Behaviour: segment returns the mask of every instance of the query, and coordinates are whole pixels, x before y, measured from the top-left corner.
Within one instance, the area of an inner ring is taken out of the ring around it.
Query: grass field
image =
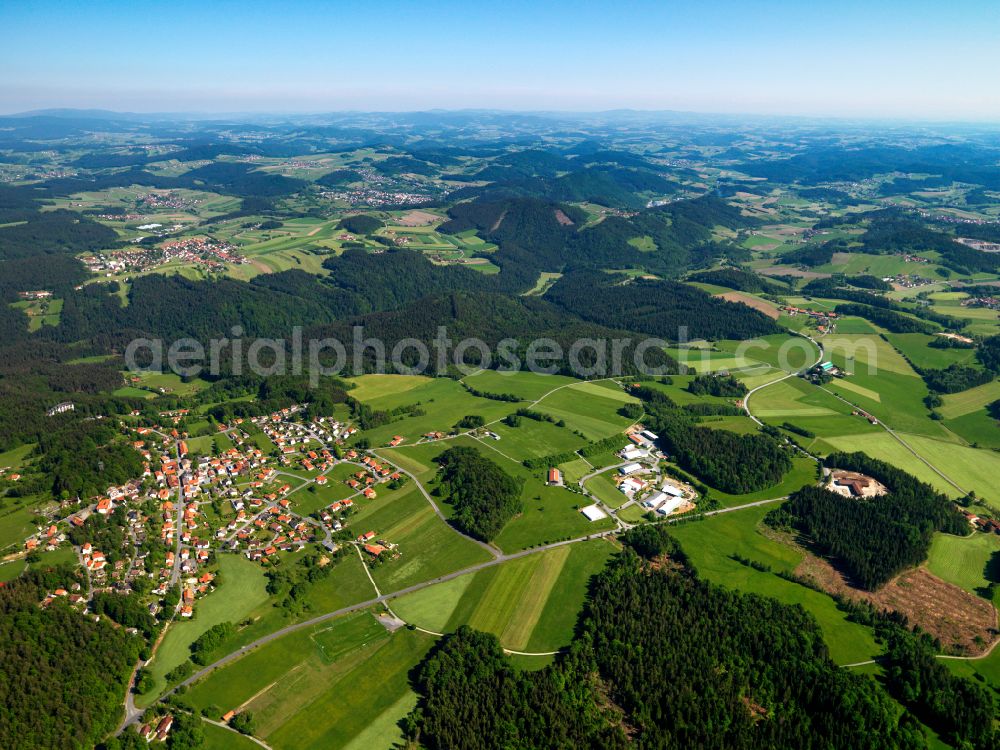
[[[347,380],[355,386],[350,392],[352,397],[360,401],[368,401],[406,392],[431,382],[432,378],[421,376],[371,374]]]
[[[943,396],[943,405],[937,409],[946,419],[951,419],[965,415],[984,408],[988,404],[995,400],[1000,399],[1000,380],[995,380],[991,382],[968,390],[953,394],[947,394]]]
[[[389,592],[452,572],[490,559],[489,554],[479,546],[464,538],[437,517],[428,503],[412,482],[405,489],[384,503],[379,503],[380,497],[370,512],[359,512],[352,518],[351,525],[359,534],[369,530],[375,531],[378,536],[398,545],[401,557],[372,569],[372,574],[382,592]]]
[[[791,548],[768,539],[757,531],[757,526],[770,508],[765,506],[712,517],[700,522],[679,525],[670,531],[679,541],[702,577],[730,588],[772,597],[787,604],[799,604],[812,614],[820,624],[833,661],[843,664],[870,659],[882,651],[869,629],[847,621],[844,613],[838,610],[832,599],[826,595],[774,575],[747,567],[730,558],[734,553],[768,565],[775,570],[792,571],[800,560],[800,554]]]
[[[847,316],[842,318],[838,319],[836,326],[837,332],[843,334],[873,334],[877,333],[876,328],[868,321],[862,318],[851,316]]]
[[[998,491],[997,478],[1000,474],[1000,454],[993,451],[976,449],[952,443],[947,443],[922,436],[912,435],[903,435],[904,440],[927,460],[955,481],[966,490],[973,490],[980,496],[996,507],[1000,507],[1000,495]]]
[[[896,430],[949,440],[949,434],[941,424],[931,419],[923,401],[928,392],[926,385],[897,351],[886,341],[878,337],[834,335],[826,337],[827,356],[834,364],[850,373],[846,378],[836,378],[824,387],[866,410]]]
[[[562,274],[557,272],[541,272],[533,288],[523,293],[526,296],[539,296],[545,293],[558,279],[562,277]]]
[[[613,471],[608,471],[597,475],[590,478],[584,485],[587,490],[597,497],[609,507],[616,508],[627,502],[628,498],[624,493],[619,490],[612,480]]]
[[[765,422],[779,427],[787,422],[815,433],[816,438],[807,438],[796,435],[795,439],[809,450],[823,454],[831,452],[834,448],[825,438],[860,434],[879,433],[882,429],[857,416],[851,416],[852,407],[823,390],[799,378],[789,378],[763,389],[754,395],[750,402],[751,411]]]
[[[482,441],[463,436],[455,439],[391,450],[383,449],[378,452],[414,474],[430,491],[436,470],[435,458],[449,448],[455,446],[472,446],[513,476],[524,477],[524,483],[521,496],[524,509],[522,513],[510,521],[494,542],[504,551],[514,551],[544,542],[579,536],[609,528],[613,522],[609,519],[591,523],[579,513],[578,507],[585,504],[585,498],[564,488],[546,486],[542,472],[531,472],[518,462],[503,455],[495,442],[489,439]],[[451,506],[445,502],[439,504],[446,516],[451,512]]]
[[[245,616],[247,620],[252,620],[252,624],[242,628],[234,638],[207,656],[212,660],[220,658],[231,651],[292,623],[323,613],[332,611],[373,598],[375,594],[361,561],[353,551],[336,562],[328,575],[306,584],[303,599],[306,605],[299,611],[291,614],[272,598],[268,598]],[[283,564],[295,563],[296,556],[285,557]]]
[[[576,483],[593,470],[593,465],[587,461],[589,460],[582,458],[577,459],[560,464],[558,468],[563,472],[565,484],[572,484]]]
[[[914,333],[906,334],[886,334],[886,337],[893,346],[919,368],[942,369],[957,363],[970,363],[975,361],[975,353],[973,349],[951,348],[934,348],[929,346],[930,341],[940,338],[928,334]]]
[[[749,342],[728,340],[719,342],[715,345],[724,352],[731,352],[738,357],[769,365],[787,372],[797,371],[814,362],[819,354],[814,344],[804,337],[785,334],[775,334],[770,336],[760,337]]]
[[[433,645],[433,637],[404,629],[390,635],[369,613],[361,612],[279,638],[210,676],[190,690],[186,697],[197,708],[215,704],[225,711],[242,706],[255,714],[259,733],[273,748],[328,748],[333,747],[388,748],[401,739],[396,723],[414,706],[415,697],[410,690],[407,675]]]
[[[916,273],[926,277],[936,266],[930,264],[908,263],[901,256],[891,255],[875,255],[856,252],[836,253],[835,262],[817,267],[813,270],[824,273],[871,274],[879,277],[892,276],[903,273]]]
[[[202,750],[254,750],[260,746],[248,738],[236,732],[202,721],[205,740]]]
[[[615,547],[605,540],[594,540],[551,550],[515,560],[416,592],[393,602],[392,608],[400,617],[423,628],[437,632],[450,632],[464,624],[497,635],[505,649],[535,653],[555,650],[570,643],[577,615],[583,603],[589,577],[601,569]]]
[[[32,522],[35,517],[35,510],[37,503],[26,502],[22,505],[13,505],[8,499],[0,511],[0,552],[8,553],[12,551],[22,549],[26,537],[34,532],[36,528]]]
[[[599,440],[621,432],[631,424],[631,420],[617,413],[623,404],[625,394],[607,389],[598,390],[599,386],[591,383],[582,383],[555,391],[538,402],[533,408],[563,421],[569,429],[581,432],[588,441]]]
[[[213,626],[226,621],[237,623],[267,600],[266,581],[261,566],[238,555],[219,555],[219,571],[221,582],[217,589],[196,604],[194,618],[188,621],[177,621],[170,626],[148,668],[154,679],[154,689],[136,700],[146,706],[166,685],[164,675],[190,658],[190,645],[203,633]]]
[[[573,378],[559,375],[549,375],[527,372],[502,372],[494,370],[483,370],[464,378],[463,381],[479,391],[490,393],[508,393],[529,401],[535,401],[556,388],[565,385],[581,382]]]
[[[389,442],[394,435],[402,435],[412,443],[422,435],[432,431],[450,432],[456,423],[468,415],[482,416],[486,422],[492,422],[516,410],[517,404],[472,396],[460,383],[448,378],[443,378],[396,381],[399,376],[373,376],[379,379],[370,384],[359,378],[370,395],[360,399],[376,410],[391,410],[398,407],[416,405],[424,413],[404,417],[364,432],[372,445],[383,445]],[[398,388],[399,383],[404,384],[402,389]]]
[[[561,428],[551,423],[522,418],[518,427],[510,427],[502,423],[491,425],[490,429],[502,437],[497,445],[504,453],[518,460],[534,457],[538,457],[575,450],[585,445],[586,441],[566,428]]]
[[[977,533],[967,537],[961,537],[936,533],[929,553],[927,565],[931,572],[944,580],[955,584],[972,593],[977,593],[978,589],[986,587],[997,578],[997,571],[988,573],[987,566],[993,555],[1000,555],[1000,538],[992,534]]]
[[[1000,690],[1000,647],[993,650],[989,656],[983,659],[971,660],[964,660],[946,659],[942,661],[953,673],[963,677],[972,678],[981,677],[996,690]]]
[[[1000,423],[986,412],[984,408],[956,418],[945,420],[943,424],[954,433],[959,436],[974,447],[993,449],[1000,449]]]
[[[924,436],[900,433],[900,437],[918,454],[953,480],[966,491],[972,490],[992,505],[1000,505],[1000,497],[997,493],[996,478],[1000,473],[1000,455],[992,451],[977,449],[956,443],[937,440]],[[890,435],[884,432],[827,439],[838,450],[851,451],[860,450],[910,473],[935,487],[947,495],[955,497],[961,494]]]
[[[34,443],[23,445],[0,454],[0,468],[20,468],[30,456],[35,447]]]

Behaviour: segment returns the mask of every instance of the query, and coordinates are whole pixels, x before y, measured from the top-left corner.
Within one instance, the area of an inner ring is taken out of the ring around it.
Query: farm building
[[[597,521],[607,517],[607,514],[595,504],[594,504],[581,508],[581,513],[591,522]]]
[[[869,498],[883,495],[887,493],[887,488],[876,480],[860,473],[838,470],[833,470],[830,475],[830,480],[827,486],[829,490],[845,497]]]
[[[665,516],[670,514],[677,510],[685,504],[685,500],[682,498],[676,497],[668,500],[658,507],[655,511],[659,514]]]
[[[669,483],[665,483],[662,488],[663,492],[671,496],[676,497],[683,497],[684,493],[681,489]]]
[[[631,446],[622,450],[619,454],[624,461],[635,461],[638,459],[644,458],[648,456],[648,452],[640,448]]]

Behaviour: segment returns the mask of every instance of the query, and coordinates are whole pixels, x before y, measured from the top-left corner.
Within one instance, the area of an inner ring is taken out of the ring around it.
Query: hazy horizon
[[[751,4],[722,0],[697,4],[643,0],[625,5],[596,2],[548,2],[542,7],[518,0],[499,6],[449,1],[427,4],[390,0],[374,7],[304,1],[290,7],[260,0],[238,3],[225,0],[205,6],[186,0],[139,9],[120,0],[94,0],[82,6],[42,0],[0,10],[9,41],[0,52],[0,112],[7,114],[50,108],[106,109],[120,112],[286,114],[482,109],[511,111],[596,112],[621,109],[763,116],[1000,122],[1000,92],[992,72],[1000,68],[1000,50],[994,42],[1000,6],[981,0],[959,0],[944,7],[935,2],[888,0],[876,7],[855,0],[822,5],[773,0]]]

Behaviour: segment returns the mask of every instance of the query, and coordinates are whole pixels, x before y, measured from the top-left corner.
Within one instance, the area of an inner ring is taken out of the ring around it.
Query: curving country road
[[[613,536],[621,532],[618,528],[551,543],[511,553],[498,553],[494,559],[461,569],[448,574],[322,614],[306,620],[287,626],[262,637],[232,652],[198,671],[161,696],[159,700],[167,697],[183,686],[188,686],[256,649],[284,636],[347,614],[363,610],[453,579],[507,562],[568,545]],[[737,511],[787,499],[782,497],[752,502],[738,506],[711,511],[703,515],[708,516]],[[140,712],[128,718],[122,725],[122,729],[137,722],[141,716]]]

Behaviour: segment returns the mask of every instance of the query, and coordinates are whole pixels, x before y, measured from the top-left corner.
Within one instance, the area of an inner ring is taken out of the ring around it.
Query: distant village
[[[249,263],[248,259],[240,253],[235,245],[204,237],[192,237],[165,242],[159,247],[140,247],[129,250],[118,250],[96,255],[86,256],[80,259],[91,273],[108,277],[119,274],[143,272],[169,263],[176,262],[199,265],[211,269],[219,269],[229,265],[240,265]]]

